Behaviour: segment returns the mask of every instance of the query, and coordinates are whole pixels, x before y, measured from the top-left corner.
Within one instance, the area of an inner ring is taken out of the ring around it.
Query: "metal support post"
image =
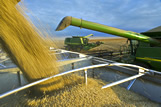
[[[18,80],[19,84],[20,87],[21,85],[21,78],[20,71],[17,71]]]
[[[74,68],[74,63],[72,63],[72,71]]]
[[[87,84],[87,69],[85,69],[84,72],[84,79],[86,86]]]

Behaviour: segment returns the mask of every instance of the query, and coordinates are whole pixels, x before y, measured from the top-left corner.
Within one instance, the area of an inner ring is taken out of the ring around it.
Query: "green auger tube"
[[[97,23],[92,22],[80,19],[69,16],[65,17],[64,17],[56,29],[56,31],[58,31],[62,30],[71,25],[73,26],[77,26],[77,27],[89,29],[97,31],[102,32],[109,34],[115,35],[127,38],[136,40],[144,42],[153,44],[157,46],[161,45],[161,42],[155,39],[142,34],[130,31],[123,30],[116,28],[104,25]]]

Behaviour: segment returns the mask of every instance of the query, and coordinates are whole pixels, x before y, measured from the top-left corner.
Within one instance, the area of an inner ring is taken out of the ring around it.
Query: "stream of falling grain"
[[[40,32],[39,33],[35,26],[24,18],[25,13],[23,11],[19,5],[15,6],[18,2],[15,0],[0,0],[0,41],[4,49],[9,55],[13,61],[21,70],[29,82],[32,82],[41,78],[44,78],[58,73],[56,61],[56,57],[51,57],[48,50],[44,45],[44,39],[40,36],[42,36]],[[34,87],[36,91],[34,92],[46,92],[59,89],[61,87],[63,87],[63,85],[60,78],[56,78],[38,85]],[[52,85],[55,84],[57,85]]]

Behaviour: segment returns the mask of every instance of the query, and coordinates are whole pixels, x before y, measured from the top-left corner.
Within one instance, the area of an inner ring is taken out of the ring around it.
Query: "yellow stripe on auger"
[[[147,57],[141,58],[143,57],[136,57],[136,59],[139,59],[151,61],[161,62],[161,60],[160,59],[156,59]]]

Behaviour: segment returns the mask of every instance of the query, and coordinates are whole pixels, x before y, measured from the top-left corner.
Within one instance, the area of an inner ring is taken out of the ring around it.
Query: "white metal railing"
[[[76,69],[75,69],[68,71],[58,74],[36,81],[23,86],[9,91],[2,94],[0,94],[0,99],[5,97],[14,93],[22,90],[33,86],[41,83],[50,79],[61,76],[75,72],[84,70],[84,79],[86,86],[87,84],[87,70],[89,69],[101,67],[110,66],[123,66],[121,67],[125,66],[139,68],[139,73],[136,75],[120,80],[106,85],[101,88],[103,89],[109,87],[111,87],[128,81],[133,80],[130,84],[127,89],[129,90],[135,81],[137,77],[138,78],[144,75],[149,74],[157,73],[157,74],[161,75],[161,73],[153,70],[148,69],[135,65],[129,64],[119,63],[109,60],[101,59],[100,61],[100,58],[94,57],[96,61],[98,61],[102,63],[105,63],[103,64],[93,65],[89,66]],[[58,50],[54,50],[52,51],[57,51],[59,52],[54,54],[69,53],[79,54],[80,55],[78,56],[82,58],[74,58],[74,60],[79,59],[79,60],[81,59],[82,60],[87,58],[87,55],[82,54],[75,52],[68,51],[60,49],[56,49]],[[62,61],[64,61],[63,59]]]
[[[119,81],[108,84],[102,87],[102,89],[113,86],[129,81],[137,78],[142,76],[146,74],[150,74],[155,71],[148,69],[135,65],[130,64],[118,63],[105,63],[107,64],[103,64],[93,65],[89,66],[76,69],[75,69],[68,71],[58,74],[54,75],[53,76],[42,79],[28,84],[18,88],[12,90],[4,93],[2,94],[0,94],[0,99],[5,97],[14,93],[30,87],[41,83],[50,79],[61,76],[75,72],[84,70],[85,85],[86,84],[87,86],[87,70],[89,69],[101,67],[110,66],[127,66],[132,67],[139,68],[139,74],[123,79]]]
[[[5,59],[0,61],[0,63],[2,63],[10,59],[11,58],[7,58]],[[1,67],[6,68],[6,66],[2,64],[0,64]]]
[[[53,50],[55,49],[51,47],[50,51],[56,52],[57,51],[59,53],[54,53],[52,54],[56,54],[69,53],[78,54],[80,58],[81,57],[84,57],[89,56],[78,52],[69,51],[61,49],[59,49]]]
[[[99,62],[104,63],[104,64],[93,65],[89,66],[76,69],[75,69],[61,73],[45,78],[42,79],[28,84],[14,89],[9,91],[2,94],[0,94],[0,99],[17,92],[33,86],[41,83],[50,79],[61,76],[66,75],[71,73],[80,71],[84,71],[84,79],[86,86],[87,84],[87,70],[90,69],[101,67],[110,66],[118,66],[126,68],[124,67],[125,66],[138,68],[139,70],[138,74],[121,80],[108,84],[102,87],[102,89],[109,87],[111,87],[128,81],[133,80],[130,84],[127,89],[129,90],[135,81],[137,77],[138,78],[144,75],[149,74],[157,73],[157,74],[161,75],[161,72],[156,71],[144,68],[140,66],[130,64],[118,63],[110,60],[100,59],[102,58],[93,57],[94,59],[95,60]],[[79,54],[79,57],[82,57],[80,58],[74,58],[74,60],[78,60],[77,59],[81,60],[86,59],[88,55],[86,55],[75,52],[68,51],[60,49],[56,49],[58,50],[51,50],[53,51],[57,51],[61,53],[55,53],[57,54],[66,53],[71,52],[69,53]],[[127,68],[127,69],[131,69],[129,68]],[[62,61],[64,61],[63,59]]]
[[[95,68],[100,67],[106,66],[110,64],[100,64],[98,65],[94,65],[80,68],[68,71],[58,74],[54,75],[53,76],[42,79],[28,84],[18,88],[12,90],[2,94],[0,94],[0,99],[5,97],[14,93],[22,90],[30,87],[41,83],[50,79],[64,75],[75,72],[83,70],[85,70],[86,73],[85,74],[86,82],[87,80],[87,69]]]
[[[114,86],[128,81],[138,78],[146,74],[147,73],[141,73],[136,75],[120,80],[109,84],[108,84],[102,87],[102,89]]]

